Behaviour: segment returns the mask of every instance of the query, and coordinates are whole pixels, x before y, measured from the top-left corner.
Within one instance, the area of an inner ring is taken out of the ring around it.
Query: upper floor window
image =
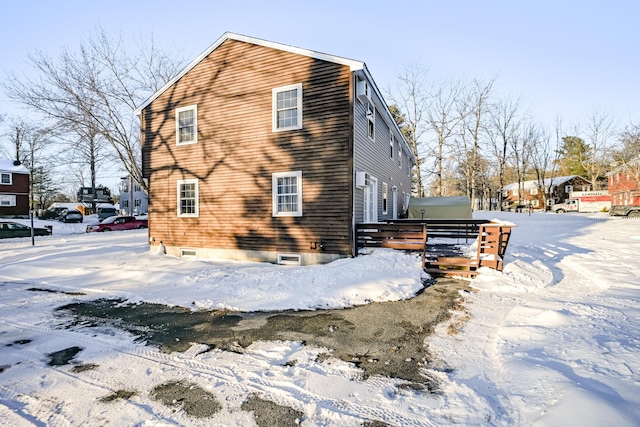
[[[302,216],[302,171],[291,171],[291,172],[272,173],[272,195],[273,211],[272,216]]]
[[[530,195],[538,195],[538,188],[536,187],[534,187],[530,189]]]
[[[571,193],[573,190],[573,186],[571,185],[565,185],[565,193]]]
[[[12,183],[12,174],[10,173],[1,173],[0,176],[0,184],[9,185],[13,184]]]
[[[198,179],[189,179],[187,180],[179,180],[177,183],[177,217],[199,217],[199,200]]]
[[[302,83],[272,89],[272,131],[276,131],[293,130],[302,128]]]
[[[398,141],[398,167],[402,168],[402,152],[403,152],[400,141]]]
[[[390,133],[390,158],[393,159],[394,157],[394,147],[395,143],[394,141],[394,137],[393,133]]]
[[[176,109],[176,137],[177,145],[197,143],[197,105],[193,105]]]
[[[368,135],[371,140],[375,140],[375,108],[370,104],[369,103],[366,114],[367,119]]]

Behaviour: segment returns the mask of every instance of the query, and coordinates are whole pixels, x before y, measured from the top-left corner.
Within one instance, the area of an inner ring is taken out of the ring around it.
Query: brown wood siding
[[[149,212],[150,236],[173,246],[293,252],[312,252],[310,242],[325,242],[324,252],[345,255],[351,254],[351,136],[349,124],[350,98],[350,71],[348,67],[295,54],[228,39],[142,112],[144,172],[150,183]],[[302,170],[303,186],[303,217],[272,217],[272,173]],[[272,132],[272,88],[303,83],[303,128],[299,130]],[[198,144],[176,146],[174,109],[195,104],[198,110]],[[199,178],[199,218],[177,218],[177,180]]]

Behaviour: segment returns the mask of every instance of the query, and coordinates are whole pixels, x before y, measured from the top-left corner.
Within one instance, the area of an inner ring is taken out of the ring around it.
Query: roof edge
[[[140,115],[142,111],[146,107],[174,84],[223,43],[229,39],[253,44],[302,55],[317,59],[349,66],[351,71],[361,70],[365,68],[364,62],[327,54],[307,49],[300,48],[280,43],[274,42],[230,32],[226,32],[204,51],[188,64],[175,76],[166,83],[157,91],[148,98],[138,107],[134,111],[134,115]]]

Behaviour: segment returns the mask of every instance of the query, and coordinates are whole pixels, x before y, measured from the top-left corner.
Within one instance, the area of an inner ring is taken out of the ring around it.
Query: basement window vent
[[[278,259],[277,263],[283,265],[301,265],[301,255],[299,254],[278,254]]]
[[[197,256],[197,251],[194,249],[182,249],[181,248],[180,253],[181,258],[196,258]]]

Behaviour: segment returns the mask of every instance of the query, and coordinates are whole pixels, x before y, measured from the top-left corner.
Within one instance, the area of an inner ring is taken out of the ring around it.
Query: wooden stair
[[[476,277],[478,273],[478,268],[485,266],[502,272],[503,267],[503,260],[509,240],[512,226],[495,223],[487,223],[479,226],[478,239],[478,250],[475,258],[458,256],[435,256],[427,251],[427,259],[425,263],[425,271],[431,275],[451,277],[456,276]]]
[[[424,271],[432,275],[437,275],[450,277],[453,276],[461,276],[474,277],[478,274],[477,269],[478,266],[476,260],[468,257],[438,257],[436,260],[427,260],[428,267],[426,267]]]

